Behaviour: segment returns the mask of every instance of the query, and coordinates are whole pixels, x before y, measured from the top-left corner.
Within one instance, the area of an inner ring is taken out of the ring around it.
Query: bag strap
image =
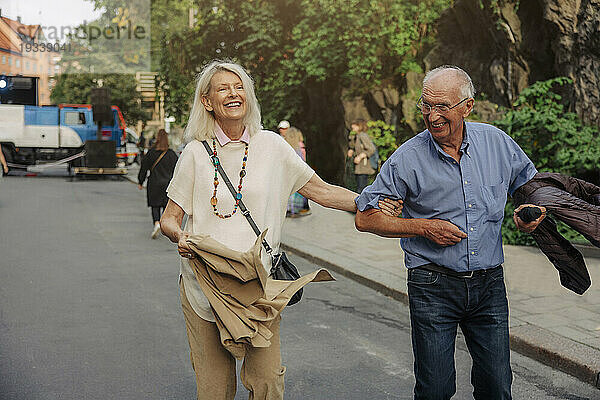
[[[154,163],[150,169],[150,172],[152,172],[152,171],[156,165],[157,165],[167,152],[167,150],[165,150],[157,159]]]
[[[207,141],[202,141],[202,142],[208,153],[214,166],[217,161],[217,168],[219,173],[222,177],[229,190],[237,202],[237,194],[233,185],[232,184],[218,159],[218,157],[214,155]],[[246,207],[242,200],[240,198],[239,203],[239,208],[242,213],[246,218],[248,222],[257,236],[257,237],[261,235],[261,231],[256,224],[250,214],[250,211]],[[267,241],[263,239],[262,244],[269,256],[272,256],[272,249],[267,242]]]

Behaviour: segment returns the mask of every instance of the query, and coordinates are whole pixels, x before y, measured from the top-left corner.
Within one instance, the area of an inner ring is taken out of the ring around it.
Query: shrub
[[[381,163],[385,162],[390,155],[397,149],[396,139],[394,133],[394,127],[385,123],[384,121],[378,120],[376,121],[369,121],[367,124],[368,128],[367,132],[377,147]]]
[[[598,138],[598,128],[584,125],[576,114],[571,112],[565,112],[565,106],[562,102],[563,98],[552,89],[573,82],[567,78],[561,77],[544,81],[537,82],[522,91],[515,104],[515,109],[507,112],[503,118],[495,122],[497,126],[513,137],[536,165],[539,171],[561,172],[572,176],[576,176],[592,169],[596,169],[600,161],[600,142]]]
[[[550,80],[537,82],[522,91],[514,105],[515,109],[509,111],[499,120],[495,121],[495,125],[502,129],[517,142],[534,163],[540,172],[547,171],[558,172],[573,176],[591,176],[590,172],[597,170],[600,160],[600,142],[597,128],[584,125],[576,114],[564,111],[568,105],[557,91],[563,85],[573,83],[569,78],[559,77]],[[505,210],[505,217],[502,230],[504,242],[508,244],[530,245],[534,243],[530,236],[517,230],[512,218],[513,206],[510,200]],[[567,239],[582,243],[587,242],[581,235],[560,222],[557,228]]]

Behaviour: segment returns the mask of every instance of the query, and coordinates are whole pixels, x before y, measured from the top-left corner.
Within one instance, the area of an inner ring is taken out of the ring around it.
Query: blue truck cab
[[[83,144],[88,140],[97,140],[97,124],[93,122],[92,105],[81,105],[63,104],[58,106],[60,111],[60,125],[66,127],[73,129],[81,139]],[[112,106],[113,120],[110,124],[102,126],[101,132],[102,134],[101,140],[110,140],[115,141],[117,148],[124,145],[125,137],[125,123],[122,114],[117,106]]]
[[[56,106],[4,105],[0,105],[0,142],[7,161],[17,164],[32,165],[40,161],[59,161],[79,153],[83,150],[86,142],[98,139],[97,126],[94,122],[92,106],[87,104],[61,104]],[[122,114],[117,106],[112,106],[112,120],[102,127],[100,140],[114,142],[118,155],[126,143],[126,125]]]

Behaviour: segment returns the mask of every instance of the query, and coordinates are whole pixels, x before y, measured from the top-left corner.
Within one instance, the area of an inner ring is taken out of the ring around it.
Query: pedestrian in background
[[[287,122],[288,128],[282,129],[280,127],[280,133],[282,136],[300,157],[306,162],[306,153],[303,135],[301,131],[297,128],[289,125],[289,122],[285,121],[281,121],[279,125],[285,127]],[[294,192],[288,200],[288,203],[286,216],[291,217],[297,217],[311,214],[308,199],[297,192]]]
[[[179,281],[182,306],[186,324],[192,364],[196,377],[198,399],[215,400],[234,400],[237,383],[235,357],[222,345],[213,310],[197,279],[189,259],[195,256],[187,241],[190,235],[206,235],[235,251],[248,251],[258,239],[243,214],[238,212],[238,202],[234,199],[242,199],[260,230],[268,229],[265,238],[276,254],[279,249],[287,199],[296,191],[326,207],[354,212],[356,194],[344,188],[326,183],[309,167],[279,135],[261,128],[261,115],[252,80],[239,64],[214,60],[199,74],[193,105],[184,138],[188,143],[181,155],[168,190],[169,201],[161,221],[162,232],[177,245],[181,258]],[[280,322],[278,317],[271,324],[270,346],[263,348],[247,347],[241,370],[241,382],[250,391],[249,399],[283,400],[285,367],[281,364],[279,328]],[[239,178],[236,197],[223,185],[215,166],[217,162],[232,180]],[[262,252],[262,262],[267,271],[272,267],[268,253]],[[183,231],[181,227],[185,213],[189,216]],[[400,203],[391,204],[391,210],[398,210]],[[208,154],[203,141],[209,146],[212,154]]]
[[[2,174],[0,174],[0,176],[6,175],[8,172],[8,166],[2,150],[0,145],[0,163],[2,166]]]
[[[278,130],[279,134],[283,137],[285,137],[285,134],[290,127],[290,125],[289,121],[285,120],[283,120],[279,122],[278,126]]]
[[[140,164],[141,166],[141,160],[144,158],[146,149],[146,139],[143,132],[141,132],[137,143],[136,144],[138,148],[138,154],[133,162],[137,162],[139,166]]]
[[[357,191],[359,194],[368,184],[369,177],[377,172],[371,165],[368,158],[373,156],[377,149],[373,142],[367,133],[367,125],[365,120],[361,119],[358,119],[351,123],[351,134],[349,142],[348,158],[352,158],[354,163],[354,171],[356,179]]]
[[[147,187],[147,205],[151,208],[152,218],[154,225],[151,235],[152,239],[156,238],[160,231],[160,217],[167,204],[168,200],[166,190],[172,176],[178,158],[175,152],[169,148],[168,135],[164,129],[160,129],[157,134],[156,139],[153,146],[143,158],[141,164],[138,176],[138,188],[141,190],[149,172]]]

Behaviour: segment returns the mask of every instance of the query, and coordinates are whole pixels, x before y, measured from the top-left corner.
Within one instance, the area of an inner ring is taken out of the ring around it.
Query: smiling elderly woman
[[[325,183],[278,134],[261,129],[261,118],[252,80],[241,66],[229,62],[213,61],[199,74],[194,101],[184,138],[187,144],[180,157],[168,190],[169,200],[161,221],[162,232],[177,244],[181,256],[180,285],[181,298],[191,352],[191,359],[196,376],[198,399],[233,399],[235,395],[236,379],[235,359],[221,344],[213,313],[188,261],[194,254],[186,241],[190,234],[206,234],[235,251],[247,251],[256,242],[256,236],[238,207],[230,191],[223,184],[219,187],[214,165],[201,141],[207,141],[228,176],[238,178],[237,195],[244,201],[261,231],[268,227],[267,240],[276,251],[279,246],[288,197],[296,191],[323,206],[349,211],[356,211],[354,200],[357,194],[346,189]],[[250,392],[250,398],[263,399],[283,399],[285,369],[281,364],[278,317],[271,326],[272,336],[270,348],[249,348],[244,359],[241,374],[242,383]],[[381,206],[390,209],[398,207],[399,203],[389,202]],[[180,228],[185,213],[189,216],[184,231]],[[270,266],[267,254],[263,254],[263,265]]]

